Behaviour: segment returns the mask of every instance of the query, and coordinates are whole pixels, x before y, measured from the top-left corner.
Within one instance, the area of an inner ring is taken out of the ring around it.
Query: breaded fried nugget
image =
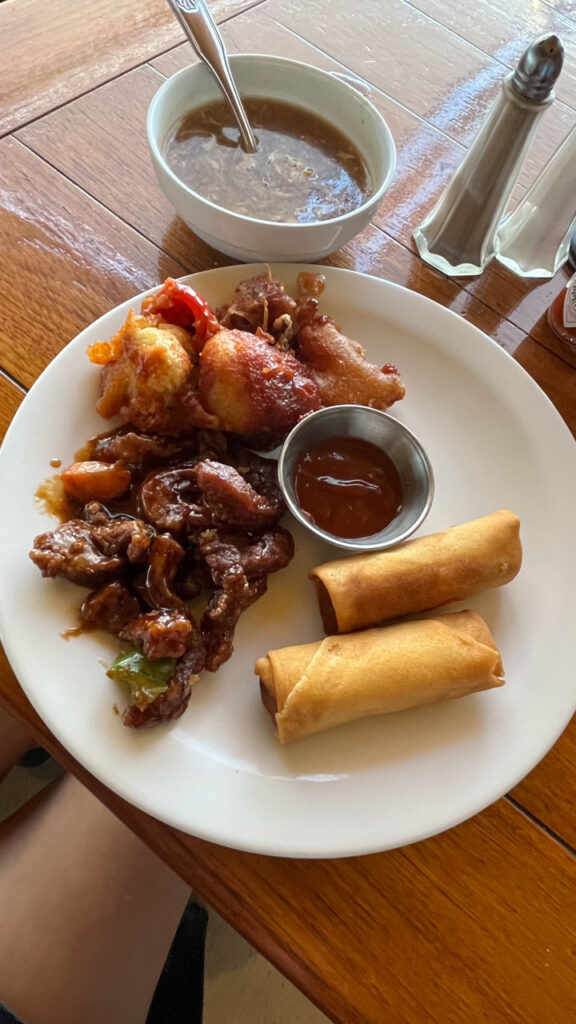
[[[96,408],[105,419],[119,414],[144,431],[162,430],[170,418],[175,399],[189,381],[193,366],[182,342],[186,333],[182,328],[170,325],[156,326],[145,317],[135,315],[131,309],[123,326],[111,343],[93,345],[88,354],[93,361],[105,364],[102,371],[100,396]]]
[[[337,324],[330,317],[318,316],[300,329],[297,335],[296,350],[318,388],[323,405],[352,404],[367,405],[384,411],[396,401],[404,397],[405,389],[397,369],[389,364],[379,367],[367,361],[362,346],[344,335]]]
[[[199,395],[205,408],[217,417],[221,429],[245,435],[268,434],[284,436],[303,415],[321,406],[317,387],[307,374],[305,367],[290,353],[280,352],[263,337],[238,330],[222,330],[206,342],[200,357]]]

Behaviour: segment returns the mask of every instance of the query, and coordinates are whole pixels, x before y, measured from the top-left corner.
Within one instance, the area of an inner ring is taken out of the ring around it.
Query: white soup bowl
[[[353,85],[354,79],[281,57],[244,54],[230,56],[231,68],[241,96],[274,99],[302,107],[336,126],[353,144],[364,160],[372,185],[371,194],[360,206],[340,216],[310,223],[285,223],[262,220],[233,212],[206,199],[179,179],[166,162],[163,152],[167,137],[178,121],[188,112],[220,98],[221,94],[212,74],[204,63],[192,64],[165,81],[154,96],[148,111],[147,132],[152,160],[159,185],[178,214],[199,237],[219,251],[243,262],[275,261],[315,262],[339,248],[363,230],[377,209],[393,177],[396,157],[393,138],[384,118],[362,92],[363,82]]]

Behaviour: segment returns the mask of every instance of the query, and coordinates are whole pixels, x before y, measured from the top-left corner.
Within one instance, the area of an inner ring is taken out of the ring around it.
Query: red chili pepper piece
[[[204,298],[188,285],[171,278],[167,278],[159,292],[148,300],[145,304],[145,313],[158,313],[168,322],[185,328],[194,330],[196,340],[201,344],[197,347],[202,348],[205,341],[220,329],[219,323]]]

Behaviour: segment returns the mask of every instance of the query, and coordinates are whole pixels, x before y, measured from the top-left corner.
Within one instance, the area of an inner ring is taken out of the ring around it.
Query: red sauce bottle
[[[576,272],[570,279],[564,289],[558,294],[549,307],[547,317],[549,325],[559,338],[569,343],[576,344]]]

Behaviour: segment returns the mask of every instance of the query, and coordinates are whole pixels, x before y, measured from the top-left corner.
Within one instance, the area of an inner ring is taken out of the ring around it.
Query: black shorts
[[[21,1019],[17,1017],[0,1002],[0,1024],[24,1024]]]

